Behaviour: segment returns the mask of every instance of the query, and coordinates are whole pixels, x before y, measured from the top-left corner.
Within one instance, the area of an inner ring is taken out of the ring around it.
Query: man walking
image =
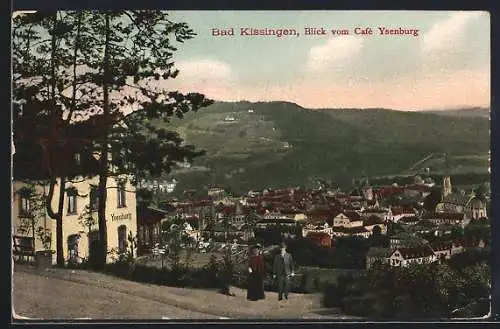
[[[275,256],[273,266],[273,278],[277,279],[278,287],[278,298],[281,302],[284,294],[285,299],[288,299],[288,295],[290,286],[290,277],[294,277],[294,267],[292,255],[286,251],[286,244],[282,242],[280,253]]]

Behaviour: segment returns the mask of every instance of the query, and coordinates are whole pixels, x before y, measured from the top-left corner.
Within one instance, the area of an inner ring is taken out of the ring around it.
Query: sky
[[[490,107],[490,21],[489,12],[385,11],[172,11],[169,18],[176,22],[186,22],[198,35],[179,45],[174,57],[180,73],[176,79],[162,82],[161,87],[187,92],[196,91],[216,100],[233,101],[241,100],[256,101],[290,101],[309,108],[370,108],[379,107],[403,110],[449,109],[467,107]],[[240,28],[296,29],[299,36],[240,36]],[[379,35],[379,27],[394,29],[419,29],[418,36],[398,35]],[[234,28],[234,36],[212,36],[213,28],[224,29]],[[327,35],[304,35],[305,27],[325,28]],[[355,28],[372,28],[373,35],[355,35]],[[331,29],[346,29],[350,35],[331,35]]]

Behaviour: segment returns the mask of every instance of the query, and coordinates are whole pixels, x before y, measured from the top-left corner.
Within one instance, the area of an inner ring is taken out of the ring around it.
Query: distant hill
[[[179,189],[189,188],[200,189],[215,185],[227,187],[239,192],[267,187],[300,186],[308,185],[318,179],[334,182],[340,186],[350,184],[353,177],[391,175],[406,173],[430,154],[448,153],[453,172],[487,172],[489,144],[489,121],[482,116],[455,116],[424,112],[409,112],[380,109],[361,110],[357,109],[328,109],[311,111],[289,102],[218,102],[195,113],[188,113],[183,120],[174,120],[168,128],[178,131],[188,142],[206,150],[207,155],[194,161],[193,169],[175,173],[179,180]],[[444,171],[443,162],[434,156],[431,168],[435,174]]]
[[[490,118],[490,109],[488,108],[477,107],[475,108],[456,109],[448,110],[438,110],[428,111],[429,113],[433,113],[441,115],[451,116],[466,117],[475,117]]]

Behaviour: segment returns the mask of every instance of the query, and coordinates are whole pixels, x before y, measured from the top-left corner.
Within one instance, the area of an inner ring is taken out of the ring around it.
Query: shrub
[[[322,303],[324,307],[331,308],[336,307],[340,307],[342,301],[342,297],[339,294],[339,288],[337,284],[335,283],[329,283],[324,285]]]
[[[340,307],[343,312],[354,315],[380,319],[435,319],[450,316],[452,311],[463,306],[468,303],[482,311],[484,307],[475,306],[489,295],[490,287],[490,275],[488,265],[484,264],[458,269],[454,269],[446,265],[433,263],[411,266],[403,268],[394,268],[387,266],[376,266],[368,271],[357,275],[340,275],[336,284],[325,284],[323,291],[323,306],[328,307]]]
[[[350,314],[354,314],[360,316],[366,317],[370,315],[371,311],[370,306],[372,302],[368,296],[346,296],[342,301],[340,307],[341,311]]]
[[[224,254],[222,263],[219,269],[218,274],[219,281],[221,290],[222,293],[226,294],[230,294],[230,286],[233,280],[234,268],[234,263],[231,256],[231,251],[227,250]]]

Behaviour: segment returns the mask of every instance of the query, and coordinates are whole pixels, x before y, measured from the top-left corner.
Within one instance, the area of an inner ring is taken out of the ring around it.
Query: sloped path
[[[342,319],[349,318],[331,312],[326,313],[320,308],[320,295],[291,294],[289,300],[278,302],[276,292],[266,292],[266,299],[256,302],[246,301],[246,291],[235,287],[230,288],[234,296],[226,296],[211,290],[179,288],[134,282],[95,272],[81,270],[53,269],[42,271],[26,266],[16,266],[14,274],[14,304],[17,313],[23,316],[50,318],[54,316],[105,318],[136,319],[161,319],[165,317],[176,319],[184,318],[211,319],[229,318],[236,319]]]

